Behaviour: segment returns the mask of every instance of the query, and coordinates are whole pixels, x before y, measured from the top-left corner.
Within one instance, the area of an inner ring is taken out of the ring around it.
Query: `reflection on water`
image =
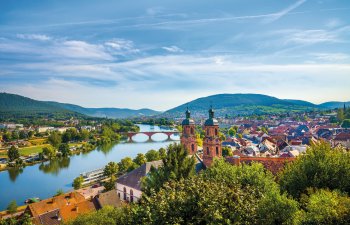
[[[23,168],[10,168],[8,171],[9,177],[12,182],[15,182],[18,176],[22,173],[23,173]]]
[[[122,158],[127,157],[135,158],[139,152],[145,154],[148,150],[153,149],[157,150],[162,147],[164,148],[174,142],[163,142],[164,135],[156,135],[153,137],[156,142],[131,143],[127,142],[122,142],[117,144],[113,143],[101,146],[95,150],[87,152],[83,152],[78,155],[73,155],[69,158],[59,158],[39,164],[28,166],[22,169],[11,169],[7,171],[0,172],[0,210],[5,209],[11,200],[16,200],[18,204],[22,204],[25,199],[32,197],[37,197],[44,199],[52,196],[59,188],[66,192],[72,190],[72,181],[81,173],[97,169],[102,168],[110,161],[119,162]],[[150,130],[150,126],[146,125],[140,125],[140,131],[146,131]],[[154,131],[163,130],[155,125]]]
[[[61,157],[63,158],[58,158],[50,160],[49,162],[45,162],[41,164],[40,163],[39,170],[42,171],[47,174],[52,174],[57,176],[62,168],[68,168],[70,164],[70,158],[68,157]]]
[[[104,144],[98,147],[97,150],[97,151],[101,151],[102,152],[106,155],[112,150],[116,143],[111,143],[107,144]]]

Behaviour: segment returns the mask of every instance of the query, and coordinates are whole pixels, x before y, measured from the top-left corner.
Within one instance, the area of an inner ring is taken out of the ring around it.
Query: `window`
[[[128,199],[127,198],[127,194],[125,186],[123,190],[124,194],[124,200]]]
[[[219,149],[217,145],[216,150],[216,155],[219,155]]]
[[[210,155],[209,147],[207,147],[207,155]]]
[[[216,128],[215,130],[215,136],[219,135],[218,134],[218,130]]]
[[[191,147],[191,151],[194,152],[195,148],[194,144],[192,144]]]
[[[130,189],[130,202],[133,202],[133,191],[134,190]]]
[[[208,128],[206,134],[207,132],[207,136],[209,136],[209,130]]]
[[[194,130],[192,126],[191,128],[191,134],[193,135],[194,134]]]
[[[120,193],[118,193],[118,196],[120,200]]]

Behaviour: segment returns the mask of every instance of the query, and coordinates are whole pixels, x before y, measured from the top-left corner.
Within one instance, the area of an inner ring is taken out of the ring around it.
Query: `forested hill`
[[[45,102],[35,100],[25,97],[19,95],[4,93],[0,93],[0,119],[23,118],[30,118],[49,117],[62,118],[75,116],[73,117],[79,117],[83,116],[82,114],[75,112],[62,108],[51,105]]]
[[[120,118],[136,117],[143,116],[151,116],[155,115],[160,114],[160,112],[152,110],[153,109],[139,109],[137,110],[125,108],[85,108],[77,105],[71,104],[62,103],[54,102],[46,102],[48,103],[54,106],[55,106],[67,109],[73,111],[81,113],[85,115],[96,117]]]
[[[58,118],[77,117],[84,117],[88,116],[97,117],[120,118],[124,118],[140,116],[148,116],[161,113],[150,109],[144,109],[136,110],[130,109],[108,108],[85,108],[77,105],[54,102],[42,101],[34,100],[29,98],[14,94],[4,93],[0,93],[0,119],[23,118],[29,118],[52,117]]]
[[[215,110],[217,116],[234,115],[266,114],[267,113],[280,113],[296,111],[304,111],[328,109],[334,107],[328,107],[327,102],[321,105],[317,105],[306,101],[286,99],[279,99],[275,97],[259,94],[220,94],[199,98],[166,111],[163,115],[165,116],[174,117],[182,116],[188,105],[194,117],[199,116],[205,116],[211,104]]]

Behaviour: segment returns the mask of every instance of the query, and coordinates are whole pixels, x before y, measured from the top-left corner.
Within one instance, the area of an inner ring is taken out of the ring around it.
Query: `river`
[[[167,141],[167,136],[163,134],[156,134],[151,137],[156,142],[147,142],[148,137],[142,134],[138,134],[132,138],[135,142],[130,143],[128,142],[115,144],[98,148],[90,152],[72,156],[68,158],[57,159],[42,163],[26,167],[20,170],[11,170],[0,172],[0,210],[5,210],[10,201],[15,200],[19,206],[24,204],[25,199],[32,197],[38,197],[42,199],[48,198],[52,196],[60,189],[66,192],[72,189],[72,182],[75,177],[79,176],[80,173],[102,168],[110,161],[119,162],[122,158],[127,157],[133,158],[139,153],[145,153],[152,149],[157,150],[179,140],[179,136],[171,136],[176,141]],[[157,126],[143,125],[138,125],[141,131],[154,131],[169,130],[166,128],[161,128]]]

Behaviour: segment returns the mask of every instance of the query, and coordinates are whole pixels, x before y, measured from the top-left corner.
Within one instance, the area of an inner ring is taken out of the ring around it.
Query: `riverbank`
[[[66,158],[57,158],[20,169],[10,169],[0,172],[1,187],[0,190],[0,210],[4,210],[12,200],[16,200],[17,203],[21,203],[30,197],[38,197],[44,199],[51,197],[60,189],[66,192],[72,190],[72,181],[82,173],[87,171],[91,171],[97,168],[102,168],[111,161],[120,162],[123,158],[128,157],[132,159],[136,157],[138,153],[146,153],[152,149],[166,148],[170,144],[176,142],[179,138],[175,141],[166,141],[166,134],[153,135],[154,142],[148,142],[148,136],[140,134],[134,137],[135,142],[127,142],[121,141],[117,144],[110,144],[99,146],[88,152],[81,152]],[[157,126],[151,129],[150,125],[140,125],[140,132],[159,130],[164,130]]]
[[[0,164],[0,172],[3,171],[10,169],[20,169],[27,166],[31,166],[49,161],[53,159],[59,158],[64,156],[57,156],[53,158],[38,158],[40,153],[42,152],[42,148],[47,147],[52,145],[49,144],[44,144],[44,145],[28,147],[26,147],[23,153],[23,148],[19,149],[19,154],[20,152],[21,157],[32,157],[33,159],[37,158],[40,160],[27,160],[32,158],[26,158],[22,161],[24,161],[24,165],[20,167],[13,166],[9,166],[9,164]],[[69,155],[65,157],[68,157],[82,153],[91,151],[102,145],[92,145],[91,143],[85,142],[76,142],[74,143],[70,143],[68,144],[70,148],[70,155]],[[117,145],[118,142],[113,143]],[[84,145],[88,145],[85,148]],[[7,155],[6,153],[6,157],[7,159]]]

